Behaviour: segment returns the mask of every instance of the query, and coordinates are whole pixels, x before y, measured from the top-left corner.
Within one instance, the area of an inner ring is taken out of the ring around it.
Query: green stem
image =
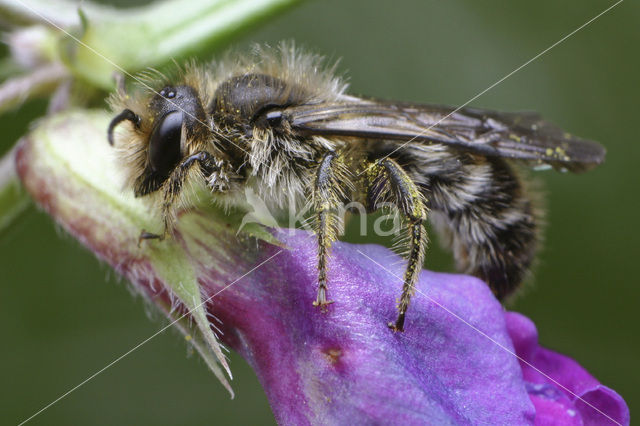
[[[194,0],[187,2],[176,0],[169,0],[146,7],[121,12],[116,18],[112,15],[94,15],[88,10],[83,10],[87,24],[80,37],[82,45],[73,40],[68,40],[68,48],[62,50],[70,53],[66,60],[77,75],[104,89],[113,89],[113,71],[135,72],[148,67],[157,67],[174,60],[181,60],[192,55],[212,52],[236,36],[281,10],[298,2],[300,0]]]

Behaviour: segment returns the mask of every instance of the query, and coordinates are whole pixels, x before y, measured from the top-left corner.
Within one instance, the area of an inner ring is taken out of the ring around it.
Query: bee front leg
[[[315,213],[313,220],[314,229],[317,235],[318,247],[318,286],[317,297],[313,305],[321,308],[322,312],[326,312],[327,306],[334,302],[327,299],[327,262],[332,242],[336,240],[342,229],[342,219],[338,214],[340,203],[345,197],[341,185],[348,184],[347,172],[336,152],[330,151],[323,158],[315,174],[312,191],[312,202]]]
[[[427,235],[424,226],[427,214],[426,201],[416,185],[403,169],[393,159],[385,158],[374,166],[371,173],[375,176],[369,191],[370,201],[375,210],[381,200],[387,199],[393,202],[407,219],[408,243],[407,267],[404,276],[404,281],[402,293],[398,306],[398,316],[395,322],[387,324],[394,331],[403,331],[406,312],[412,296],[415,291],[415,286],[422,268],[427,241]]]
[[[176,200],[180,194],[185,181],[192,167],[199,166],[202,173],[207,179],[210,186],[212,185],[208,178],[214,174],[222,172],[223,161],[217,159],[211,154],[205,151],[201,151],[187,157],[183,160],[174,168],[166,182],[163,185],[163,201],[162,205],[163,229],[163,234],[155,234],[142,230],[139,239],[139,243],[143,240],[154,239],[163,240],[170,233],[175,221],[175,210]]]

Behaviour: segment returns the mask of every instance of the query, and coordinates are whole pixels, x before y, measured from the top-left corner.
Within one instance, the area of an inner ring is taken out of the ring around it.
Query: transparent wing
[[[547,165],[576,172],[586,171],[601,163],[605,156],[605,149],[596,142],[582,139],[571,135],[554,125],[542,120],[536,113],[505,113],[469,108],[464,108],[454,112],[455,108],[435,105],[420,105],[359,100],[350,98],[354,100],[346,103],[323,103],[312,105],[294,106],[270,112],[271,117],[286,121],[295,132],[305,135],[349,136],[372,139],[397,140],[399,146],[403,143],[441,143],[464,151],[489,156],[497,156],[525,160],[537,165]]]

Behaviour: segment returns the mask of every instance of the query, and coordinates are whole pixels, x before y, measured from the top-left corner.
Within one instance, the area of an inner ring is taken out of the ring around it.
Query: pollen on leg
[[[342,218],[338,215],[339,206],[347,196],[345,192],[345,186],[348,190],[351,186],[348,177],[348,172],[344,167],[343,159],[340,154],[333,151],[325,153],[315,173],[310,191],[313,205],[316,212],[313,218],[314,228],[317,236],[318,250],[317,264],[318,278],[317,298],[313,305],[319,307],[322,313],[326,313],[332,301],[327,300],[327,270],[331,244],[342,231]]]

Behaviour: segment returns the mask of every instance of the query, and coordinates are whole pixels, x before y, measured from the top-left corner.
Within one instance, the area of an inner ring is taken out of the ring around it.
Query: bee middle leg
[[[174,220],[174,214],[173,209],[175,204],[175,200],[181,192],[184,183],[192,167],[198,165],[204,176],[209,176],[217,170],[220,170],[221,161],[216,159],[209,153],[205,151],[201,151],[187,157],[176,166],[163,186],[163,201],[162,205],[163,229],[163,234],[158,234],[152,233],[142,230],[139,239],[139,243],[144,240],[153,239],[163,240],[172,228]]]
[[[334,302],[327,299],[327,260],[332,242],[336,240],[342,229],[342,217],[337,213],[341,202],[345,199],[344,186],[350,187],[348,174],[339,155],[333,150],[324,155],[316,172],[311,193],[315,215],[312,219],[318,242],[318,286],[317,297],[313,304],[326,313],[327,306]]]
[[[405,315],[412,296],[415,291],[415,286],[422,268],[428,238],[424,224],[426,220],[427,212],[426,201],[417,186],[400,165],[390,158],[386,158],[381,160],[372,167],[370,172],[373,177],[369,190],[369,203],[374,210],[378,208],[381,201],[386,200],[393,202],[405,217],[407,221],[408,243],[407,267],[405,271],[402,294],[398,304],[398,316],[395,322],[387,325],[394,331],[404,331]]]

